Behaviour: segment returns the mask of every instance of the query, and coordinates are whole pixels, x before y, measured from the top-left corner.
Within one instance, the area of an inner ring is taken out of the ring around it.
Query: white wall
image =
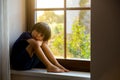
[[[120,0],[92,0],[92,31],[92,54],[91,71],[92,79],[90,80],[120,80],[120,61],[119,63],[120,59],[120,10],[118,2]]]
[[[8,10],[9,14],[8,12],[9,26],[9,31],[10,35],[9,33],[10,39],[10,48],[12,46],[15,41],[24,30],[25,32],[26,27],[25,29],[26,25],[26,21],[24,20],[26,20],[25,11],[25,0],[8,0],[8,4],[9,2],[8,6]]]
[[[25,31],[26,23],[25,4],[25,0],[0,0],[0,80],[10,80],[9,77],[10,77],[9,72],[10,72],[9,69],[9,48],[11,48],[11,46],[12,46],[14,42],[23,31]]]

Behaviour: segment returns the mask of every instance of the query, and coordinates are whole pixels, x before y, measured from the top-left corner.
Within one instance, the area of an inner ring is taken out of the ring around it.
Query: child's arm
[[[36,44],[40,46],[42,45],[43,41],[38,41],[34,39],[28,39],[27,42],[34,47]]]
[[[38,47],[39,45],[39,48],[42,44],[42,41],[37,41],[34,39],[28,39],[27,41],[29,44],[26,49],[29,54],[30,57],[32,57],[34,52],[34,49]]]

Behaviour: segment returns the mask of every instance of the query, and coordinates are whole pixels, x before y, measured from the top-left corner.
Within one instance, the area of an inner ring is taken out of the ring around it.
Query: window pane
[[[52,36],[49,42],[49,45],[51,49],[52,50],[54,55],[55,55],[56,58],[63,58],[64,56],[64,11],[36,11],[36,22],[42,22],[40,21],[46,22],[50,25],[52,32]]]
[[[90,11],[88,10],[80,10],[82,11],[78,10],[68,10],[67,13],[67,58],[71,58],[86,59],[90,59]]]
[[[64,6],[64,0],[36,0],[36,8],[63,8]]]
[[[66,6],[69,7],[90,7],[91,5],[90,4],[90,0],[65,0],[67,1],[66,4],[67,2]]]

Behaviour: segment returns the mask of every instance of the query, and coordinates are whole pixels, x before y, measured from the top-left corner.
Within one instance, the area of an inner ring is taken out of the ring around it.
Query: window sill
[[[57,80],[55,79],[60,80],[90,80],[90,73],[88,72],[72,71],[63,73],[56,73],[48,72],[44,69],[35,69],[35,68],[31,70],[21,71],[11,70],[11,77],[12,79],[10,80],[41,80],[39,79],[44,80],[48,80],[49,77],[49,80]]]

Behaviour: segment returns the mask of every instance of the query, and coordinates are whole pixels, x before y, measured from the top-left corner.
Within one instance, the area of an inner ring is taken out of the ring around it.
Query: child
[[[34,67],[38,64],[39,60],[43,62],[42,63],[46,66],[48,72],[68,72],[69,70],[65,68],[61,65],[58,62],[53,55],[49,47],[48,46],[48,40],[50,39],[51,35],[51,30],[49,26],[47,26],[49,25],[43,22],[38,22],[40,23],[36,23],[33,27],[31,31],[31,33],[27,32],[23,32],[19,38],[17,39],[13,46],[11,56],[11,64],[13,69],[20,70],[28,70]]]

